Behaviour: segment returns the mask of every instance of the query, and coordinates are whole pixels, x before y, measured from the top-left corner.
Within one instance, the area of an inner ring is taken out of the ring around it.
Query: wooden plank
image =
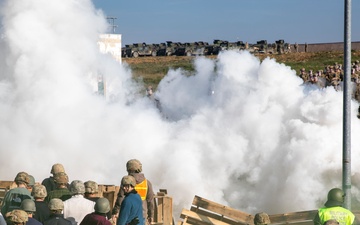
[[[199,214],[195,212],[185,209],[183,209],[181,214],[181,218],[183,218],[187,217],[187,221],[191,220],[189,219],[196,221],[196,223],[190,223],[193,224],[202,224],[219,225],[227,225],[229,224],[222,221],[214,219],[215,218],[204,216],[206,215]]]
[[[172,206],[173,206],[172,202],[172,198],[170,197],[164,197],[163,200],[163,224],[166,225],[173,225],[173,210]]]
[[[222,221],[228,224],[246,225],[248,224],[228,217],[222,216],[224,215],[217,214],[213,212],[204,210],[199,208],[197,210],[193,205],[190,210],[202,215],[209,217],[211,217],[218,220]]]
[[[250,214],[222,205],[200,197],[199,196],[195,196],[192,204],[195,206],[217,213],[236,220],[246,224],[251,224],[253,223],[253,219],[254,217]]]
[[[292,223],[298,221],[302,221],[313,220],[317,212],[317,210],[311,210],[309,211],[304,211],[288,213],[280,214],[269,215],[269,216],[271,223]]]

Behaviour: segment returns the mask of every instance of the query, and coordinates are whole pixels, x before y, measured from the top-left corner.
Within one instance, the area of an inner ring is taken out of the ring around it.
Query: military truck
[[[144,56],[157,56],[156,47],[152,44],[148,45],[145,43],[134,43],[131,50],[131,56],[137,58],[135,57]]]
[[[174,56],[172,55],[179,56],[184,56],[185,54],[185,47],[183,43],[177,42],[167,41],[166,54],[168,56]]]
[[[213,50],[213,46],[209,45],[207,42],[199,41],[200,42],[185,43],[185,55],[188,56],[196,56],[211,55]]]

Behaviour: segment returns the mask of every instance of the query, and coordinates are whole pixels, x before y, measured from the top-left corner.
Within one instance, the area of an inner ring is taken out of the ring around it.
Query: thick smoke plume
[[[50,175],[50,168],[55,163],[63,163],[70,179],[94,180],[101,184],[119,184],[121,177],[126,174],[125,165],[127,160],[137,158],[142,162],[145,175],[153,184],[156,190],[164,187],[173,198],[177,219],[181,208],[189,208],[194,194],[251,213],[262,211],[277,213],[315,209],[323,204],[328,190],[333,187],[341,187],[342,151],[342,93],[331,88],[321,89],[311,86],[305,86],[292,69],[269,58],[262,61],[247,52],[222,52],[216,60],[200,58],[194,60],[196,71],[190,76],[183,70],[171,70],[160,83],[155,95],[160,101],[161,113],[153,101],[141,92],[143,87],[131,80],[131,71],[126,64],[120,65],[109,56],[100,54],[97,45],[98,35],[107,31],[106,17],[87,0],[57,0],[49,2],[44,0],[9,0],[1,3],[0,74],[0,180],[12,180],[18,172],[25,171],[33,175],[38,182]],[[356,119],[357,103],[352,103],[352,159],[359,158],[360,140],[360,120]],[[352,193],[356,203],[359,196],[359,175],[360,165],[354,160],[352,164],[353,178]],[[94,88],[99,74],[104,75],[107,85],[107,98],[97,95]]]

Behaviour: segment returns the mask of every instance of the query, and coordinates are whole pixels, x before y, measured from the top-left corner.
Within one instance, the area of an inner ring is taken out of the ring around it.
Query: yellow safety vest
[[[144,181],[138,184],[136,184],[135,189],[140,196],[142,200],[145,200],[147,195],[148,186],[147,185],[147,181],[145,178]]]
[[[320,208],[319,211],[319,217],[322,225],[323,224],[330,219],[334,219],[338,221],[339,223],[339,225],[349,225],[353,224],[355,218],[354,214],[350,211],[342,207],[338,206],[334,207],[326,208]]]

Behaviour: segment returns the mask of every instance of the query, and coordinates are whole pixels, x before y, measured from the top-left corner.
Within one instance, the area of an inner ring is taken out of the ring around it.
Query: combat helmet
[[[326,207],[341,206],[343,205],[344,201],[345,193],[339,188],[333,188],[328,192],[327,201],[325,204]]]
[[[27,186],[30,182],[30,179],[28,174],[25,172],[19,172],[16,176],[14,180],[17,184],[21,183],[25,183]]]
[[[28,215],[24,210],[16,209],[9,212],[5,215],[7,220],[11,222],[12,223],[21,223],[25,224],[28,220]]]
[[[85,192],[85,187],[83,182],[79,180],[75,180],[71,182],[70,186],[70,190],[73,195],[80,194],[84,194]]]
[[[62,200],[58,198],[54,198],[50,200],[48,204],[50,210],[54,211],[57,210],[62,210],[64,209],[64,205]]]
[[[35,185],[35,179],[32,175],[28,175],[29,177],[29,186],[32,187]]]
[[[128,176],[124,176],[121,181],[121,186],[130,185],[134,187],[136,186],[136,181],[134,177],[129,175]]]
[[[51,169],[50,173],[54,175],[57,173],[61,172],[65,172],[65,170],[62,164],[58,163],[57,163],[53,165]]]
[[[96,202],[96,203],[94,207],[95,212],[101,213],[105,213],[104,214],[109,212],[110,210],[110,204],[108,199],[106,198],[99,198]]]
[[[92,181],[88,180],[90,181],[86,181],[84,184],[85,186],[85,193],[89,193],[93,194],[94,193],[98,193],[98,184],[96,182]]]
[[[140,161],[136,159],[132,159],[127,162],[126,167],[127,171],[130,172],[134,171],[134,172],[138,173],[142,172],[142,165]]]
[[[54,176],[54,182],[56,183],[63,184],[67,184],[68,182],[68,177],[66,173],[64,172],[58,172],[60,173],[56,173]]]
[[[31,195],[35,198],[45,198],[47,195],[47,191],[45,186],[40,184],[37,184],[33,187]]]
[[[254,224],[257,225],[262,225],[269,224],[271,223],[268,214],[267,214],[263,212],[259,213],[257,213],[254,218]]]
[[[20,209],[21,209],[25,211],[26,212],[32,212],[30,213],[36,212],[36,208],[35,203],[33,200],[29,199],[25,199],[21,202]]]

